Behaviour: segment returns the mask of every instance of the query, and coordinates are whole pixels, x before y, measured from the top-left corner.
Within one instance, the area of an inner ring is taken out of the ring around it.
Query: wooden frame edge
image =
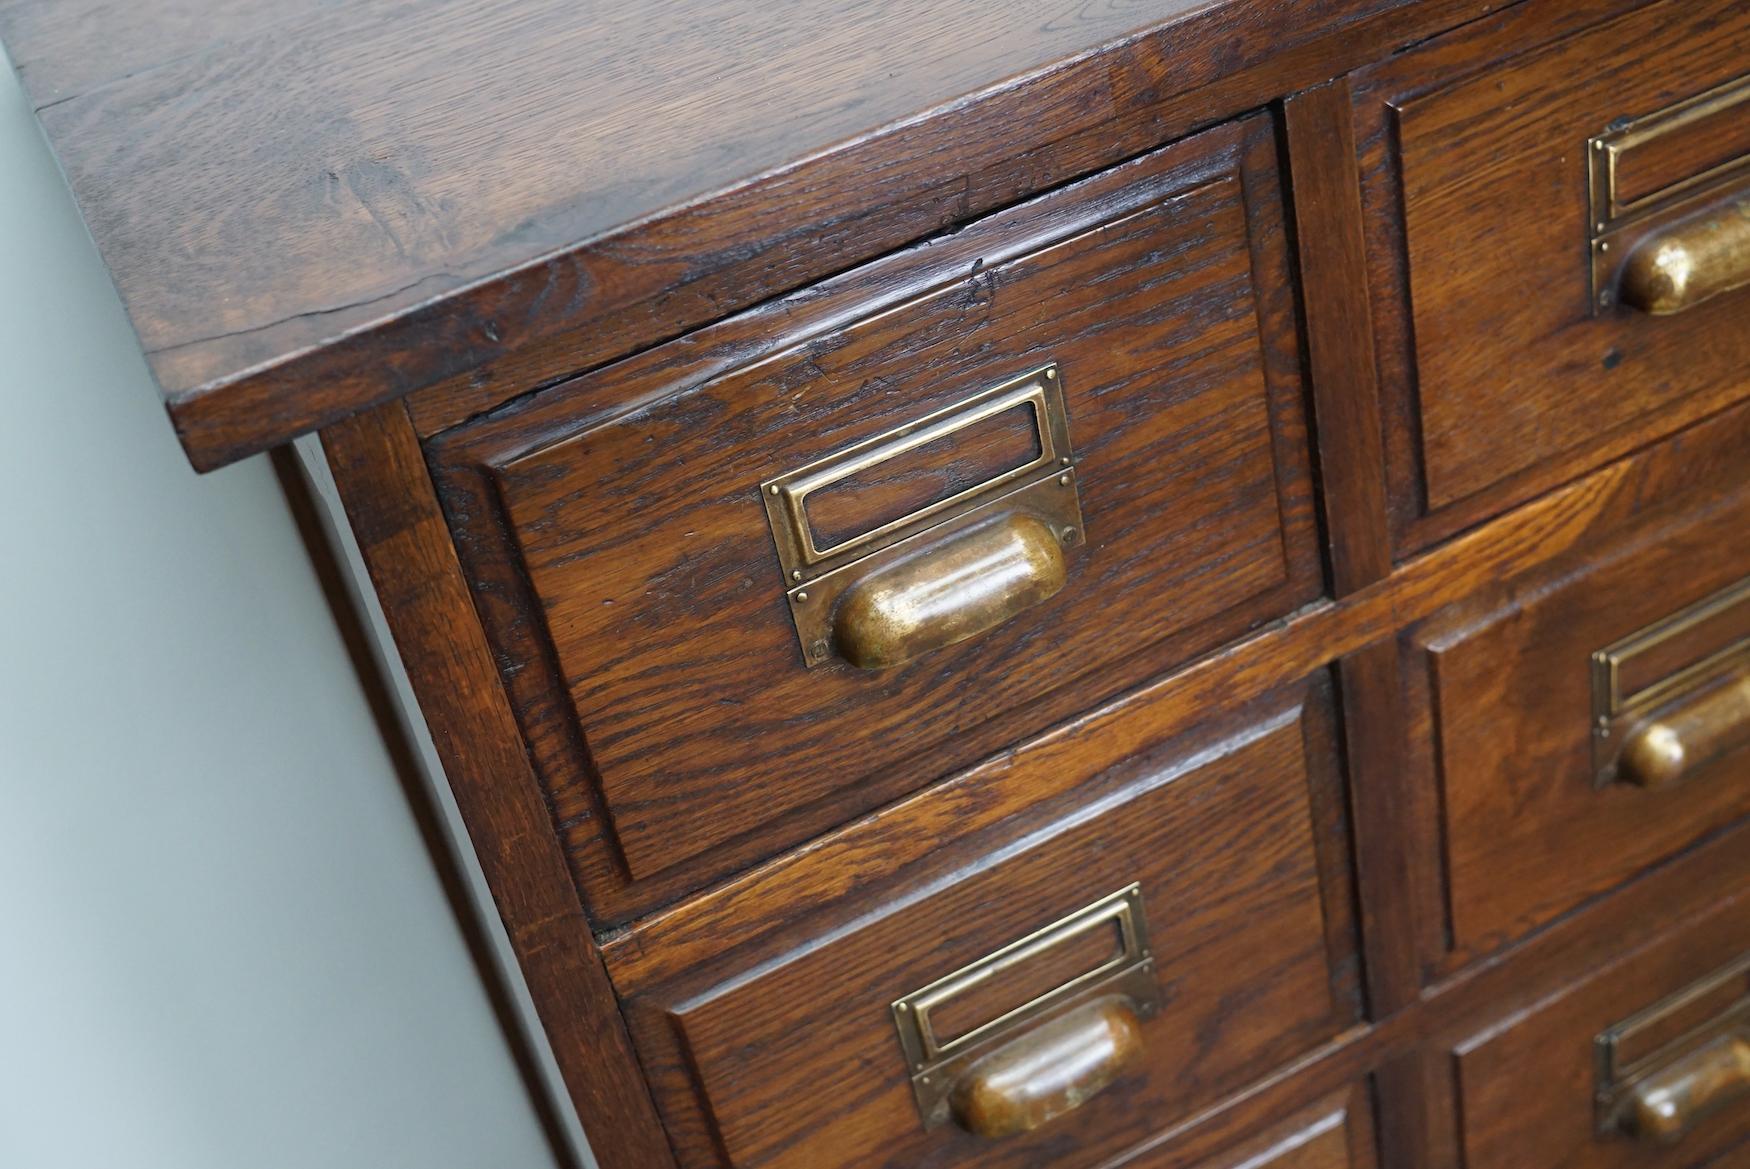
[[[346,513],[437,750],[591,1150],[603,1169],[674,1169],[675,1164],[607,975],[487,645],[406,408],[397,401],[340,422],[322,432],[323,448]]]

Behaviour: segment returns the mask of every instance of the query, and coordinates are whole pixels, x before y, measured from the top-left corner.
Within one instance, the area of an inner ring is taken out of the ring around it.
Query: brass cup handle
[[[1142,1052],[1141,1024],[1127,997],[1109,997],[1089,1002],[1016,1038],[970,1066],[949,1095],[954,1118],[961,1127],[980,1137],[998,1138],[1031,1131],[1079,1107],[1118,1077]]]
[[[901,665],[929,652],[958,643],[986,631],[1058,593],[1067,579],[1067,562],[1060,539],[1045,522],[1030,513],[1012,512],[956,533],[870,574],[849,589],[839,603],[833,623],[835,649],[845,660],[862,669],[877,670]]]
[[[1621,302],[1654,316],[1672,315],[1750,284],[1750,195],[1745,195],[1651,235],[1635,249],[1624,267],[1620,293]]]
[[[1744,672],[1653,718],[1636,729],[1624,744],[1618,772],[1629,781],[1650,789],[1663,789],[1683,781],[1709,762],[1750,743],[1750,672]]]
[[[1677,1142],[1707,1116],[1750,1095],[1750,1036],[1737,1032],[1723,1036],[1642,1080],[1629,1096],[1620,1123],[1629,1135],[1651,1144],[1666,1145]]]

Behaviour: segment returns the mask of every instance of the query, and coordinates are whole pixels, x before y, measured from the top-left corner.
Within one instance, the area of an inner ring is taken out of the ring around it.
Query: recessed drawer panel
[[[1395,136],[1402,215],[1401,256],[1378,255],[1382,272],[1402,264],[1409,307],[1401,390],[1420,423],[1403,428],[1407,459],[1418,463],[1426,511],[1457,510],[1470,523],[1750,394],[1750,75],[1750,12],[1740,0],[1665,0],[1539,46],[1540,27],[1562,18],[1563,5],[1531,5],[1382,66],[1367,82],[1366,117],[1382,117],[1379,139]],[[1382,167],[1371,178],[1373,214],[1387,220],[1397,214]],[[1391,280],[1381,275],[1382,316],[1390,323]]]
[[[1750,813],[1750,544],[1750,508],[1739,502],[1602,547],[1578,565],[1571,560],[1437,617],[1413,638],[1430,686],[1438,776],[1443,788],[1452,938],[1458,950],[1483,951],[1556,916]]]
[[[511,687],[565,822],[596,831],[583,790],[593,787],[618,850],[614,880],[672,879],[690,861],[712,870],[783,845],[920,784],[1314,597],[1320,586],[1271,123],[1259,117],[1193,139],[778,304],[552,390],[435,441],[432,454]]]
[[[1238,706],[1194,731],[1174,729],[1186,715],[1145,696],[948,784],[608,943],[605,954],[683,1165],[806,1168],[1097,1165],[1337,1035],[1358,1018],[1347,848],[1329,688],[1324,677]],[[1287,1165],[1324,1165],[1346,1138],[1325,1125]]]
[[[1750,925],[1740,907],[1729,907],[1702,917],[1694,927],[1605,965],[1522,1015],[1495,1022],[1455,1050],[1465,1165],[1472,1169],[1523,1169],[1527,1166],[1560,1166],[1566,1169],[1684,1169],[1743,1165],[1750,1139]]]
[[[1306,1107],[1283,1106],[1282,1096],[1304,1095],[1304,1074],[1254,1099],[1258,1107],[1238,1107],[1191,1131],[1110,1163],[1112,1169],[1374,1169],[1378,1161],[1370,1085],[1364,1080]],[[1209,1153],[1208,1129],[1231,1124],[1231,1114],[1244,1111],[1254,1118],[1248,1136],[1217,1142],[1222,1151]]]

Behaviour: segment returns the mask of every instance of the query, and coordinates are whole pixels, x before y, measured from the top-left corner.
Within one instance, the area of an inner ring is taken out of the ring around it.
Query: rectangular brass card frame
[[[1721,195],[1722,189],[1740,178],[1750,179],[1750,156],[1731,160],[1632,200],[1619,198],[1618,174],[1622,158],[1634,149],[1750,99],[1750,77],[1742,77],[1646,116],[1616,123],[1587,143],[1589,190],[1589,240],[1593,316],[1602,315],[1614,307],[1617,275],[1624,260],[1647,235],[1704,208]]]
[[[936,1127],[950,1119],[950,1093],[960,1073],[1011,1035],[1072,1005],[1113,994],[1129,997],[1139,1018],[1151,1018],[1161,1007],[1161,992],[1148,939],[1140,884],[1132,884],[894,1002],[891,1009],[925,1129]],[[1121,948],[1110,960],[952,1040],[940,1041],[930,1020],[933,1011],[949,1000],[1078,936],[1114,925],[1120,930]]]
[[[1620,1055],[1623,1039],[1636,1031],[1750,973],[1749,955],[1606,1028],[1594,1038],[1596,1131],[1602,1136],[1618,1134],[1623,1110],[1634,1089],[1643,1080],[1707,1042],[1740,1029],[1750,1029],[1750,993],[1642,1057],[1624,1063]]]
[[[1069,550],[1085,543],[1078,488],[1059,366],[1053,362],[974,394],[964,400],[760,483],[760,492],[783,574],[787,599],[806,665],[811,669],[833,660],[831,622],[837,599],[867,573],[917,549],[926,540],[946,536],[1008,510],[1027,510],[1043,520]],[[1023,404],[1032,406],[1039,454],[1026,463],[834,545],[819,548],[805,508],[810,494],[913,450],[976,425]]]
[[[1750,604],[1750,578],[1746,578],[1595,652],[1591,657],[1592,729],[1594,787],[1602,788],[1615,781],[1621,745],[1636,727],[1656,711],[1703,688],[1750,661],[1750,638],[1740,639],[1631,694],[1623,693],[1622,676],[1624,664],[1738,605]]]

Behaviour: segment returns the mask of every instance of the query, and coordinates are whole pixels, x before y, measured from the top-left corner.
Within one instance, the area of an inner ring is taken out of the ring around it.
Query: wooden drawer
[[[1750,15],[1740,0],[1668,0],[1601,21],[1623,3],[1533,4],[1430,44],[1365,74],[1359,98],[1369,210],[1374,222],[1373,268],[1387,390],[1401,401],[1389,436],[1400,524],[1416,519],[1412,500],[1437,518],[1407,536],[1413,546],[1476,521],[1750,394],[1750,289],[1724,290],[1750,281]],[[1687,272],[1687,293],[1673,295],[1669,277]]]
[[[1207,133],[739,319],[562,385],[436,440],[429,451],[485,619],[598,918],[612,921],[931,780],[1305,602],[1321,591],[1272,124],[1260,116]]]
[[[1750,923],[1742,905],[1729,904],[1681,932],[1631,951],[1523,1012],[1500,1018],[1456,1045],[1453,1051],[1464,1165],[1469,1169],[1591,1169],[1737,1167],[1750,1163],[1750,946]]]
[[[1283,1108],[1277,1100],[1286,1094],[1280,1089],[1268,1091],[1257,1101],[1271,1110],[1260,1118],[1255,1107],[1248,1137],[1225,1142],[1220,1152],[1209,1153],[1205,1129],[1221,1126],[1224,1116],[1180,1138],[1149,1147],[1110,1163],[1113,1169],[1353,1169],[1373,1169],[1379,1162],[1370,1087],[1363,1081],[1308,1106]],[[1292,1080],[1283,1086],[1293,1095],[1297,1086]]]
[[[1750,503],[1740,498],[1691,515],[1684,522],[1652,526],[1587,555],[1570,558],[1441,613],[1409,637],[1412,683],[1427,690],[1434,771],[1442,796],[1450,940],[1460,955],[1490,950],[1620,883],[1750,813],[1750,546],[1743,543]]]
[[[1339,1034],[1359,1017],[1348,853],[1329,684],[1323,675],[1189,729],[1190,713],[1149,694],[1036,742],[610,941],[603,950],[682,1164],[689,1167],[1070,1166],[1098,1164]],[[1122,915],[1140,942],[1127,950]],[[1037,1128],[993,1135],[1038,1119]]]

